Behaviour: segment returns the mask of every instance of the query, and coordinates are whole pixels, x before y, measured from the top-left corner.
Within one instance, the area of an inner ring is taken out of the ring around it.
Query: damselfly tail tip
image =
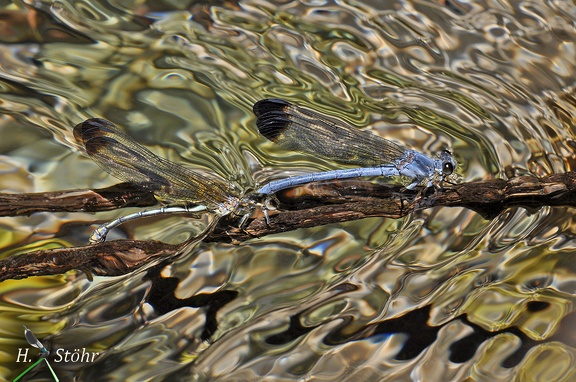
[[[253,107],[254,114],[257,116],[256,126],[261,134],[272,142],[276,142],[281,134],[291,122],[287,110],[292,104],[282,100],[272,98],[259,101]]]

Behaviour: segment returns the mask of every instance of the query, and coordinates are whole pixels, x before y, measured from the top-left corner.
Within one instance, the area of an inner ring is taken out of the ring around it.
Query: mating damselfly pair
[[[444,150],[434,159],[414,150],[410,150],[377,135],[355,128],[340,120],[333,120],[316,112],[279,99],[264,99],[254,104],[253,111],[257,118],[256,124],[260,133],[269,140],[286,149],[298,151],[320,158],[360,167],[349,169],[320,172],[271,181],[252,193],[241,195],[237,187],[220,179],[206,177],[198,172],[155,155],[109,121],[97,118],[87,120],[75,126],[73,135],[84,147],[89,157],[108,173],[121,180],[130,182],[143,189],[151,191],[170,205],[158,209],[142,211],[115,219],[97,228],[90,238],[90,243],[103,242],[110,230],[127,221],[142,217],[173,213],[196,212],[212,212],[219,216],[231,214],[247,217],[255,206],[265,206],[267,201],[278,191],[312,182],[349,178],[381,176],[386,177],[402,176],[410,179],[409,189],[421,184],[431,187],[441,183],[453,172],[457,164],[450,152]]]

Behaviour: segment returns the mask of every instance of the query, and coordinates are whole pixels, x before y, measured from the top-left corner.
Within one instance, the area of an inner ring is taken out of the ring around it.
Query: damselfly
[[[406,188],[411,189],[422,183],[430,187],[445,180],[454,170],[457,164],[448,150],[441,151],[436,159],[431,158],[417,151],[404,148],[397,144],[371,133],[357,129],[341,121],[334,121],[314,111],[300,107],[279,99],[264,99],[254,105],[253,110],[258,119],[256,123],[260,133],[268,139],[286,149],[306,153],[315,157],[363,167],[351,169],[328,171],[290,177],[269,182],[257,191],[262,194],[272,194],[281,190],[312,182],[348,178],[382,176],[386,177],[403,176],[411,179],[411,183]]]
[[[167,202],[171,205],[157,209],[143,211],[120,217],[101,226],[94,231],[90,238],[91,243],[103,242],[110,230],[127,221],[142,217],[177,213],[210,211],[222,216],[235,212],[242,212],[251,204],[250,200],[241,197],[236,188],[222,180],[207,177],[197,172],[156,155],[146,148],[139,144],[109,121],[94,117],[75,126],[74,135],[77,141],[82,143],[89,157],[108,173],[121,180],[129,182],[142,189],[151,191],[163,201]]]

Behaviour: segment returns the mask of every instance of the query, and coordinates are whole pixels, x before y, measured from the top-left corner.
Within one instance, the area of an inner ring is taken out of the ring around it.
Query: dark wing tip
[[[109,130],[114,129],[114,125],[110,122],[104,119],[98,118],[92,118],[84,121],[76,125],[73,130],[73,134],[76,140],[80,143],[85,143],[92,138],[102,134],[102,132],[111,131]]]
[[[258,117],[268,112],[275,111],[282,111],[286,108],[293,105],[288,102],[280,99],[272,98],[264,99],[259,101],[254,104],[253,109],[254,114]]]
[[[83,145],[86,152],[90,157],[96,154],[111,143],[115,142],[117,138],[118,130],[115,125],[105,119],[97,118],[90,118],[76,125],[73,130],[74,137],[79,143]]]
[[[271,141],[275,142],[282,133],[289,125],[291,121],[289,117],[288,110],[292,105],[288,102],[283,100],[270,98],[259,101],[253,107],[254,113],[257,117],[256,125],[261,135],[262,135]]]

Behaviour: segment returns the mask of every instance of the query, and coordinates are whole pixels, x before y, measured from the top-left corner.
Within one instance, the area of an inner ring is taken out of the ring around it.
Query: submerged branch
[[[0,261],[0,282],[9,279],[19,279],[34,276],[62,274],[71,270],[79,270],[85,273],[91,279],[92,275],[105,276],[117,276],[127,274],[156,259],[168,258],[178,253],[180,246],[153,241],[119,240],[92,245],[68,248],[60,248],[36,251],[9,257]]]
[[[399,186],[379,185],[366,181],[335,182],[304,186],[281,192],[277,195],[280,202],[279,209],[270,215],[271,224],[267,224],[262,215],[249,221],[244,230],[238,228],[239,217],[228,217],[220,220],[214,230],[206,235],[204,241],[237,243],[275,233],[287,232],[296,229],[374,217],[400,218],[416,211],[434,207],[462,207],[474,210],[487,219],[493,218],[509,207],[518,206],[535,209],[545,206],[576,206],[576,172],[548,176],[540,179],[527,176],[507,180],[496,179],[448,186],[442,190],[427,192],[420,190],[407,190]],[[91,274],[105,276],[115,276],[130,273],[154,259],[165,259],[175,255],[182,249],[182,245],[173,245],[152,241],[119,240],[84,247],[62,248],[32,252],[0,260],[0,280],[25,278],[29,276],[59,274],[75,269]],[[152,202],[151,194],[122,185],[103,190],[89,191],[75,191],[45,194],[22,194],[17,196],[18,202],[0,197],[0,212],[8,211],[12,216],[39,211],[96,211],[131,205],[134,200]],[[55,205],[49,208],[50,202],[55,200]]]

